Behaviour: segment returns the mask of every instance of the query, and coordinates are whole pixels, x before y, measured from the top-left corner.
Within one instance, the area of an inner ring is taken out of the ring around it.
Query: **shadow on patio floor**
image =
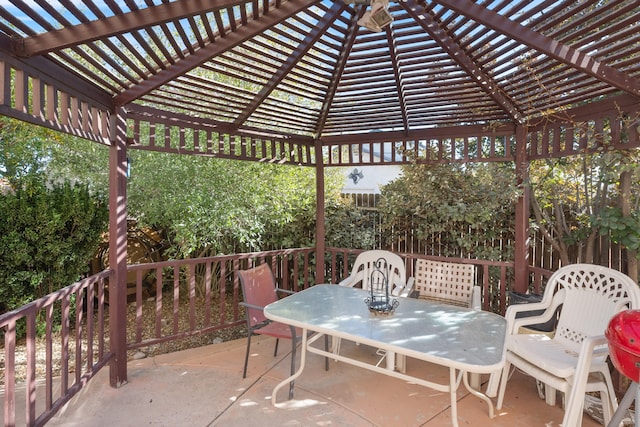
[[[242,380],[242,369],[246,340],[240,340],[129,362],[128,383],[118,389],[108,386],[108,369],[104,370],[46,425],[51,426],[194,426],[385,426],[451,426],[451,419],[447,394],[341,363],[331,362],[329,372],[324,371],[324,359],[309,353],[305,370],[296,382],[294,399],[282,408],[273,408],[270,398],[273,387],[287,376],[290,360],[283,344],[279,357],[273,358],[273,339],[256,337],[253,343],[247,378]],[[563,413],[561,407],[550,407],[538,398],[534,381],[516,371],[508,384],[504,407],[493,420],[489,418],[486,404],[462,388],[458,393],[458,419],[460,426],[505,426],[559,426]],[[429,379],[446,383],[448,374],[445,369],[409,358],[406,363],[408,371],[420,370]],[[375,357],[375,349],[344,343],[343,351],[358,352],[361,357]],[[585,414],[583,427],[600,425]],[[286,386],[279,394],[279,402],[286,397]]]

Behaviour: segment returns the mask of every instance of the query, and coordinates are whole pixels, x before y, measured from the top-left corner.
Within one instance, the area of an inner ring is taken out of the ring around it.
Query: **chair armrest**
[[[252,324],[250,319],[252,319],[247,311],[247,326],[250,334],[255,330],[259,329],[273,322],[269,318],[259,323]],[[239,302],[239,305],[243,306],[249,309],[263,310],[265,308],[256,305],[245,303],[247,302]]]
[[[507,334],[518,334],[519,328],[529,326],[547,322],[556,314],[557,305],[550,306],[544,302],[539,302],[535,303],[515,304],[508,306],[505,316],[507,323]],[[543,311],[542,314],[516,318],[517,314],[531,312],[533,311]]]
[[[410,297],[413,290],[414,282],[415,281],[414,277],[409,277],[406,284],[399,293],[398,297],[402,297],[406,298]]]
[[[605,335],[594,336],[588,337],[583,341],[581,351],[588,351],[594,356],[600,357],[601,356],[609,355],[609,350],[608,341]]]
[[[471,304],[470,308],[474,310],[481,310],[482,308],[481,303],[481,299],[482,289],[479,285],[473,285]]]
[[[243,306],[247,308],[255,309],[260,310],[264,310],[264,307],[259,306],[251,304],[244,302],[239,302],[239,305]]]
[[[356,281],[354,276],[348,276],[348,277],[339,282],[338,285],[343,286],[352,287],[355,285]]]
[[[536,303],[513,304],[508,306],[505,315],[506,320],[511,322],[515,321],[516,315],[519,313],[532,311],[543,310],[547,310],[548,304],[541,302],[534,302]]]
[[[283,293],[289,295],[291,295],[295,293],[294,291],[281,288],[276,288],[276,292]]]

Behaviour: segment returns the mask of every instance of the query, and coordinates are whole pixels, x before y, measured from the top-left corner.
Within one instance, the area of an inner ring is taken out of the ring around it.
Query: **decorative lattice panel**
[[[418,293],[418,297],[462,306],[470,306],[475,278],[474,265],[470,264],[462,264],[418,259],[416,263],[414,287]]]

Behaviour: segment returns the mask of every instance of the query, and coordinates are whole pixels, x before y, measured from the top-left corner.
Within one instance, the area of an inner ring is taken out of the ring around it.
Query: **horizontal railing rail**
[[[9,427],[17,425],[42,426],[66,403],[112,358],[113,354],[109,351],[107,303],[105,296],[106,281],[113,272],[106,270],[32,302],[18,309],[0,315],[0,332],[3,336],[3,382],[4,426]],[[23,400],[19,394],[19,390],[24,392]]]
[[[536,294],[542,294],[545,286],[548,280],[553,273],[553,271],[538,267],[528,266],[529,278],[529,285],[528,292]]]

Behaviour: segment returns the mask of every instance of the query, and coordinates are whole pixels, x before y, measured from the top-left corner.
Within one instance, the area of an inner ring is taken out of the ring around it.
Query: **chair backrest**
[[[418,294],[418,298],[423,298],[439,302],[467,307],[471,307],[472,303],[473,291],[475,284],[475,266],[471,264],[454,263],[421,259],[417,259],[414,275],[414,289]]]
[[[240,279],[244,300],[245,303],[259,307],[263,307],[277,300],[277,294],[274,276],[268,264],[262,264],[253,268],[245,270],[239,270],[237,273]],[[262,309],[253,308],[247,307],[247,317],[249,325],[252,326],[259,324],[267,320],[263,313]]]
[[[355,278],[355,284],[361,283],[361,287],[366,290],[370,290],[370,284],[372,273],[376,272],[376,266],[381,259],[385,261],[389,276],[387,279],[389,284],[390,294],[394,296],[398,296],[406,284],[406,269],[403,259],[398,255],[392,252],[383,250],[371,250],[360,253],[356,258],[350,275]],[[374,278],[376,277],[377,273],[375,273]]]
[[[640,288],[630,277],[618,271],[606,267],[589,264],[571,264],[558,269],[549,279],[546,286],[542,302],[549,303],[552,310],[562,304],[555,335],[553,339],[570,351],[579,352],[582,341],[587,337],[603,335],[612,317],[619,312],[628,309],[640,309]]]

